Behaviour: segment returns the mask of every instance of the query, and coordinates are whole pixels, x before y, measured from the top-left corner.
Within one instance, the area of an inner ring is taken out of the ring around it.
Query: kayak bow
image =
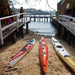
[[[35,44],[35,39],[33,39],[29,41],[28,44],[25,45],[16,55],[9,60],[9,64],[11,67],[15,65],[20,59],[30,51],[33,46],[34,42]]]
[[[43,36],[40,41],[40,59],[43,71],[44,71],[45,74],[46,72],[48,60],[48,49],[46,40],[45,40]]]

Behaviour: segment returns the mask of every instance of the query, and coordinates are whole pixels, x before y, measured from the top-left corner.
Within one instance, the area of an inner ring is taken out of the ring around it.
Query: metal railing
[[[19,22],[24,23],[25,25],[26,21],[26,15],[30,15],[29,13],[19,13],[17,14],[5,17],[0,18],[0,44],[1,44],[5,43],[3,41],[4,37],[3,39],[3,31],[10,27],[15,26],[16,26],[16,30],[18,30]],[[17,19],[15,21],[10,24],[3,27],[2,26],[1,21],[8,18],[12,18],[15,17]],[[19,19],[20,15],[22,15],[23,14],[23,18],[20,19],[20,17]],[[30,17],[31,16],[29,16],[29,17]]]
[[[58,18],[59,23],[60,23],[71,32],[75,35],[75,17],[73,17],[65,15],[59,15]]]

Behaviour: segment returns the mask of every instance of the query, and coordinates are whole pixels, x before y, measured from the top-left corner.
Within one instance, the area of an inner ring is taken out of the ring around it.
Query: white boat
[[[66,50],[59,42],[60,41],[56,40],[53,36],[52,39],[52,43],[55,50],[58,55],[59,56],[60,56],[63,61],[71,68],[74,73],[75,71],[75,62],[70,55]]]

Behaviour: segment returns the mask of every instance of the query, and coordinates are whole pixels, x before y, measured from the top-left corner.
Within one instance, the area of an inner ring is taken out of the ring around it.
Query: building
[[[69,15],[75,17],[75,0],[62,0],[58,3],[57,8],[57,15]]]

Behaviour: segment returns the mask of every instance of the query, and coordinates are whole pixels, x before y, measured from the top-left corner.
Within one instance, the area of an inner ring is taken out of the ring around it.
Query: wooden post
[[[30,16],[30,22],[31,20],[31,14]]]
[[[66,28],[64,26],[62,29],[62,36],[61,36],[63,40],[66,40]]]
[[[50,23],[51,21],[51,13],[50,15]]]
[[[34,16],[34,23],[35,21],[35,14]]]
[[[58,33],[56,34],[60,35],[60,25],[59,23],[57,27]]]
[[[30,20],[31,22],[31,18],[30,16]]]
[[[39,16],[39,22],[40,20],[40,14]]]
[[[48,19],[47,17],[47,21],[48,23]]]
[[[1,45],[5,42],[3,42],[3,37],[1,27],[1,19],[0,21],[0,43]]]
[[[71,43],[71,34],[68,30],[68,45],[72,44]]]
[[[42,16],[42,20],[43,22],[43,18]]]
[[[66,28],[62,26],[61,27],[61,38],[64,40],[66,40]]]
[[[16,41],[16,31],[15,31],[11,34],[12,36],[11,35],[13,43],[17,42]]]
[[[24,26],[26,21],[25,18],[25,14],[24,16]]]
[[[26,34],[28,34],[28,21],[26,24]]]
[[[44,23],[45,21],[45,14],[44,16]]]
[[[18,32],[18,15],[15,16],[17,16],[16,24],[17,28],[16,26]]]
[[[21,37],[24,38],[23,30],[23,26],[22,25],[20,29],[21,31]]]

